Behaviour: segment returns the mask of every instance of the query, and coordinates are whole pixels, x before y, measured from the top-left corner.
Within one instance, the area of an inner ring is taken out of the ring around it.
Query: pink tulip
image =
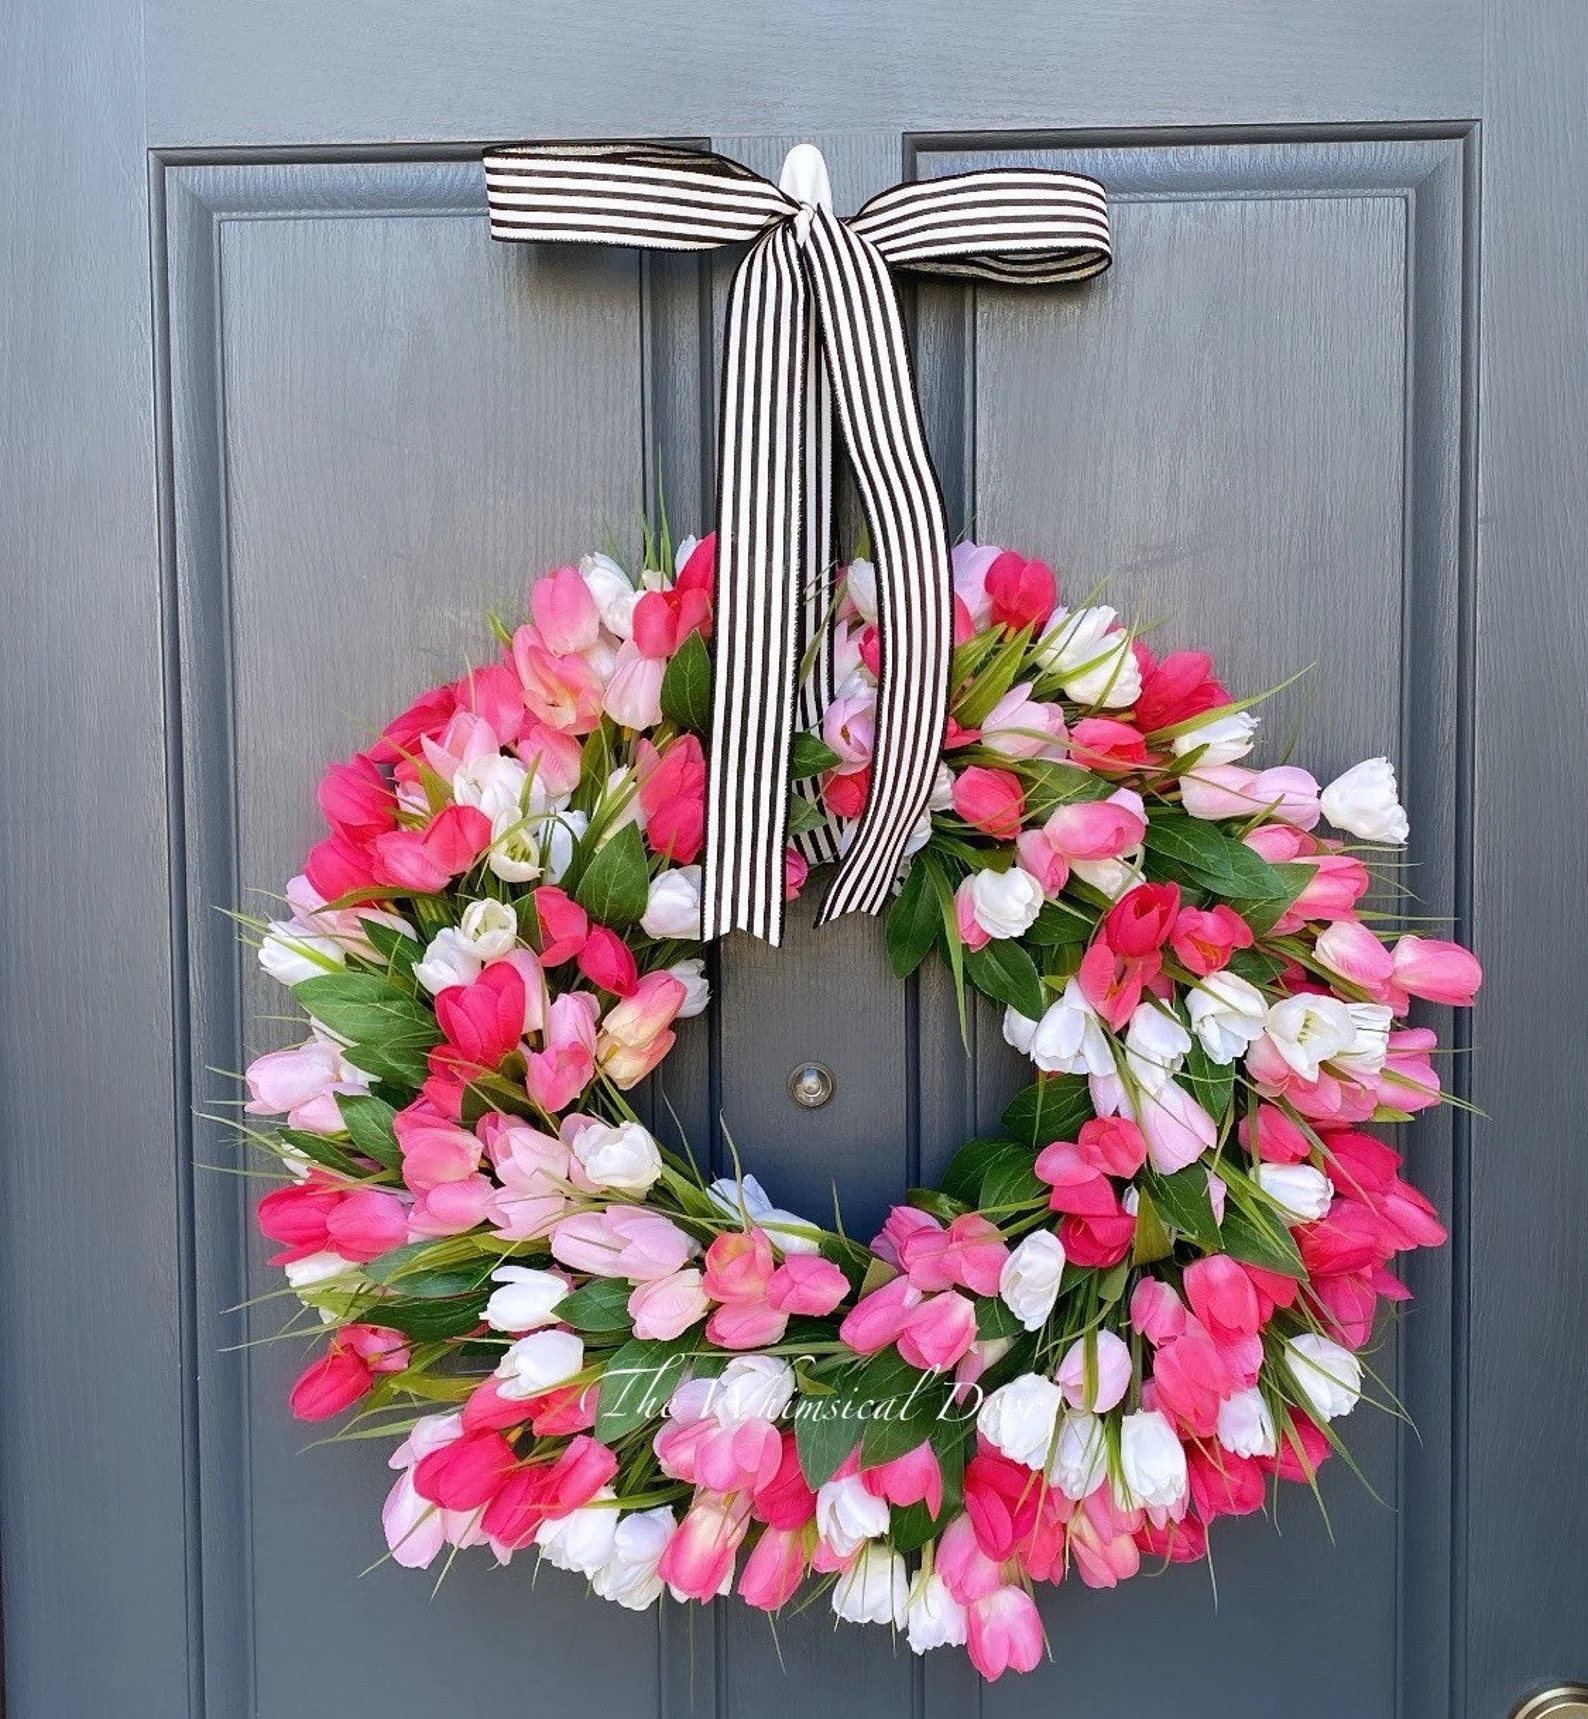
[[[1077,722],[1071,734],[1070,749],[1072,762],[1103,775],[1116,777],[1130,774],[1144,767],[1148,760],[1146,741],[1141,731],[1131,724],[1111,717],[1090,716]]]
[[[326,1222],[327,1239],[332,1250],[354,1263],[366,1263],[404,1244],[407,1240],[408,1224],[407,1209],[402,1199],[393,1192],[372,1188],[360,1188],[349,1192],[328,1215]]]
[[[1340,921],[1330,925],[1317,936],[1315,951],[1318,962],[1377,1001],[1388,1001],[1394,965],[1391,953],[1374,933],[1359,921]]]
[[[741,1231],[726,1231],[714,1238],[705,1253],[704,1291],[715,1300],[728,1303],[764,1303],[775,1266],[771,1241],[763,1230],[754,1228]]]
[[[500,1185],[494,1196],[489,1221],[506,1239],[525,1240],[543,1236],[570,1209],[574,1164],[566,1142],[493,1112],[482,1118],[478,1128]]]
[[[901,1276],[892,1280],[862,1299],[843,1321],[839,1331],[840,1339],[859,1354],[871,1355],[897,1342],[907,1325],[910,1317],[923,1303],[922,1293],[912,1285],[908,1277]]]
[[[978,1295],[991,1296],[997,1295],[1002,1271],[1009,1255],[1009,1250],[995,1224],[978,1212],[959,1214],[947,1228],[944,1261],[956,1283]]]
[[[923,1442],[907,1453],[888,1462],[863,1470],[860,1477],[867,1491],[896,1507],[905,1508],[923,1501],[933,1519],[942,1513],[944,1482],[941,1466],[930,1442]]]
[[[1071,860],[1099,860],[1117,857],[1141,843],[1145,836],[1147,821],[1139,794],[1122,788],[1105,800],[1075,803],[1059,807],[1043,825],[1043,834],[1055,851]]]
[[[1393,1031],[1389,1037],[1389,1051],[1382,1071],[1376,1078],[1374,1089],[1378,1102],[1406,1112],[1418,1112],[1439,1102],[1440,1082],[1431,1060],[1431,1054],[1436,1047],[1436,1036],[1431,1029],[1410,1028]]]
[[[297,1047],[261,1055],[245,1071],[251,1097],[245,1108],[251,1115],[286,1115],[289,1127],[312,1132],[340,1133],[343,1123],[334,1099],[338,1093],[355,1093],[367,1090],[367,1080],[342,1079],[344,1068],[340,1047],[316,1037]]]
[[[1013,688],[1000,699],[982,722],[981,743],[990,750],[1012,759],[1062,756],[1067,733],[1062,706],[1033,699],[1028,683]]]
[[[1107,1216],[1116,1209],[1117,1198],[1106,1177],[1079,1145],[1067,1142],[1054,1142],[1039,1153],[1033,1165],[1036,1176],[1051,1187],[1050,1205],[1053,1210],[1085,1217]]]
[[[701,1274],[697,1269],[685,1268],[662,1278],[646,1281],[637,1286],[629,1297],[628,1310],[633,1320],[634,1336],[646,1340],[671,1340],[704,1317],[709,1310],[710,1303],[701,1286]]]
[[[1251,818],[1268,811],[1268,803],[1260,794],[1257,773],[1239,764],[1213,765],[1200,764],[1179,778],[1183,808],[1191,817],[1210,821]]]
[[[304,874],[311,885],[323,898],[329,900],[373,890],[376,886],[374,854],[368,845],[354,842],[340,833],[314,845],[304,865]]]
[[[1171,936],[1172,947],[1181,964],[1198,977],[1206,977],[1226,967],[1235,950],[1249,948],[1254,940],[1250,926],[1229,906],[1220,902],[1209,910],[1183,908],[1177,917]]]
[[[699,1494],[665,1548],[658,1565],[658,1575],[681,1595],[704,1602],[719,1593],[732,1578],[735,1555],[749,1527],[748,1500],[729,1503],[726,1499],[708,1494]]]
[[[1393,953],[1393,981],[1402,992],[1433,1002],[1458,1007],[1471,1007],[1483,976],[1481,966],[1471,953],[1457,943],[1409,934],[1399,938]]]
[[[1131,1297],[1130,1312],[1132,1327],[1156,1347],[1181,1335],[1185,1329],[1187,1316],[1185,1306],[1170,1286],[1159,1279],[1143,1278],[1138,1283]]]
[[[1247,1150],[1265,1162],[1287,1164],[1304,1163],[1311,1155],[1312,1143],[1297,1123],[1283,1111],[1271,1104],[1260,1104],[1257,1111],[1257,1137],[1254,1143],[1249,1115],[1243,1115],[1239,1124],[1239,1139]]]
[[[967,950],[974,952],[985,948],[992,939],[991,934],[980,922],[977,916],[973,891],[974,876],[967,876],[958,885],[954,898],[957,931],[961,942]]]
[[[993,1593],[1003,1581],[1003,1567],[981,1549],[969,1514],[959,1514],[946,1528],[937,1541],[936,1568],[953,1597],[961,1604],[968,1605]]]
[[[1316,779],[1306,770],[1293,766],[1278,766],[1259,772],[1254,788],[1261,804],[1271,809],[1270,816],[1304,830],[1311,830],[1321,818],[1320,789]]]
[[[976,1337],[976,1305],[964,1295],[953,1291],[931,1296],[910,1312],[897,1341],[900,1356],[911,1365],[926,1371],[941,1371],[953,1366],[971,1347]]]
[[[686,987],[676,976],[665,970],[648,974],[640,980],[632,994],[610,1010],[602,1022],[596,1053],[602,1070],[616,1085],[625,1090],[638,1083],[665,1057],[675,1041],[670,1026],[687,997]]]
[[[445,1182],[460,1181],[478,1172],[483,1144],[475,1135],[419,1100],[395,1114],[394,1129],[401,1152],[404,1182],[418,1194]]]
[[[1370,875],[1361,861],[1351,856],[1326,852],[1315,859],[1313,876],[1298,895],[1289,912],[1275,928],[1283,934],[1308,921],[1332,921],[1352,916],[1360,899],[1367,893],[1371,883]]]
[[[836,698],[828,705],[822,720],[822,737],[841,762],[838,768],[857,769],[870,763],[874,746],[876,692],[868,686]]]
[[[534,623],[547,650],[560,655],[585,651],[597,643],[600,629],[599,610],[587,583],[574,567],[564,567],[541,577],[532,588],[530,598]]]
[[[1219,1405],[1234,1387],[1227,1366],[1211,1337],[1196,1324],[1188,1324],[1186,1331],[1158,1348],[1154,1358],[1152,1380],[1155,1407],[1171,1417],[1183,1431],[1197,1438],[1211,1438],[1216,1434]]]
[[[603,1210],[577,1213],[559,1222],[552,1233],[551,1252],[558,1262],[572,1270],[602,1277],[625,1278],[636,1284],[667,1277],[681,1270],[698,1249],[691,1237],[662,1214],[641,1207],[607,1206]]]
[[[500,661],[484,667],[470,670],[455,684],[454,693],[459,707],[482,720],[503,743],[511,743],[520,733],[526,718],[521,686],[510,662]]]
[[[521,761],[532,775],[535,787],[550,798],[571,794],[578,787],[582,766],[582,747],[577,736],[558,730],[539,720],[531,719],[526,722],[516,746]]]
[[[708,1340],[718,1347],[737,1351],[762,1348],[781,1339],[787,1328],[789,1315],[764,1303],[726,1303],[714,1309],[707,1322],[706,1333]]]
[[[832,1262],[812,1254],[795,1254],[787,1257],[773,1274],[767,1288],[767,1300],[773,1308],[791,1314],[822,1317],[832,1312],[849,1293],[849,1282],[842,1270]]]
[[[1019,778],[1011,772],[972,765],[955,779],[953,793],[954,806],[960,817],[973,827],[1000,840],[1012,840],[1020,833],[1025,807],[1024,793]]]
[[[572,1103],[592,1080],[595,1073],[597,999],[589,993],[565,993],[554,1000],[547,1011],[543,1048],[527,1055],[525,1085],[531,1098],[546,1115],[553,1116]]]
[[[472,867],[491,842],[491,823],[477,807],[453,805],[446,807],[425,831],[401,829],[377,837],[372,845],[376,881],[392,888],[432,894]]]
[[[1226,1255],[1212,1255],[1196,1260],[1186,1268],[1183,1278],[1184,1293],[1194,1314],[1217,1343],[1224,1344],[1255,1335],[1262,1323],[1255,1289],[1239,1264]]]
[[[496,1191],[488,1176],[476,1173],[464,1179],[440,1183],[418,1193],[408,1214],[409,1239],[450,1236],[464,1233],[484,1223],[492,1210]]]
[[[1095,1490],[1072,1515],[1067,1542],[1071,1559],[1082,1582],[1095,1589],[1108,1589],[1137,1575],[1140,1567],[1140,1552],[1134,1537],[1139,1530],[1140,1511],[1122,1511],[1113,1500],[1111,1488],[1104,1484]]]
[[[598,674],[581,655],[551,651],[540,639],[534,627],[522,626],[515,635],[512,650],[514,666],[524,690],[524,701],[532,716],[553,728],[577,735],[590,733],[601,721],[603,688]]]
[[[1146,1160],[1147,1146],[1140,1129],[1127,1116],[1096,1117],[1083,1123],[1078,1133],[1077,1149],[1083,1161],[1109,1176],[1130,1179],[1137,1174]]]
[[[988,1680],[997,1680],[1008,1668],[1027,1673],[1039,1665],[1045,1644],[1041,1620],[1032,1598],[1021,1588],[1009,1584],[973,1602],[967,1608],[968,1652],[977,1670]]]
[[[1187,1090],[1172,1080],[1154,1092],[1141,1091],[1139,1124],[1147,1143],[1149,1160],[1158,1173],[1168,1175],[1186,1167],[1212,1148],[1217,1138],[1217,1124]]]
[[[806,1573],[805,1535],[801,1529],[781,1530],[767,1527],[763,1532],[745,1563],[739,1577],[738,1593],[745,1602],[759,1609],[777,1611],[796,1593]]]
[[[784,898],[787,903],[797,899],[809,875],[809,863],[793,844],[789,844],[785,852],[784,879]]]
[[[666,659],[646,656],[632,639],[620,645],[603,697],[603,708],[610,718],[624,728],[643,730],[655,727],[662,719],[661,692],[667,666]]]

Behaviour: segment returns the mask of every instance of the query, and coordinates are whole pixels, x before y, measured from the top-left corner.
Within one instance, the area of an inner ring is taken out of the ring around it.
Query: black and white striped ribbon
[[[895,186],[845,222],[833,215],[820,156],[809,144],[792,150],[779,187],[725,157],[656,145],[547,144],[494,147],[484,157],[492,236],[503,240],[570,241],[689,251],[750,242],[729,291],[721,386],[718,471],[716,641],[703,889],[703,933],[708,939],[739,928],[777,944],[782,936],[790,747],[796,727],[815,727],[832,695],[831,447],[835,412],[870,528],[876,567],[881,656],[870,794],[822,907],[821,923],[853,910],[879,912],[897,884],[910,837],[926,814],[946,722],[953,639],[952,583],[944,504],[929,454],[891,265],[1006,284],[1073,282],[1104,271],[1112,258],[1104,189],[1089,177],[1033,168],[997,169]],[[808,858],[838,857],[832,828],[826,825],[799,840]]]

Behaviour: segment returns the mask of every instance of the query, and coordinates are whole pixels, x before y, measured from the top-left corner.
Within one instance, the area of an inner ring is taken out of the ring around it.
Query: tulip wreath
[[[425,695],[319,787],[330,830],[287,889],[292,916],[260,927],[260,959],[310,1017],[307,1041],[252,1062],[247,1110],[291,1177],[258,1207],[318,1352],[291,1392],[295,1414],[397,1439],[384,1525],[392,1559],[423,1567],[448,1546],[537,1553],[627,1608],[729,1593],[771,1611],[820,1582],[840,1618],[893,1626],[915,1651],[962,1643],[985,1676],[1035,1666],[1045,1645],[1032,1589],[1065,1575],[1110,1587],[1144,1564],[1201,1559],[1214,1518],[1257,1511],[1280,1479],[1312,1481],[1359,1398],[1378,1394],[1363,1360],[1380,1300],[1406,1298],[1390,1261],[1445,1234],[1388,1143],[1365,1131],[1440,1102],[1431,1031],[1404,1021],[1412,998],[1470,1004],[1479,965],[1455,943],[1381,932],[1358,842],[1397,847],[1407,831],[1388,762],[1363,762],[1323,789],[1303,769],[1247,767],[1256,720],[1194,651],[1158,657],[1105,607],[1063,608],[1048,566],[992,547],[958,547],[952,713],[936,790],[886,921],[887,950],[901,978],[935,953],[956,980],[1006,1006],[1005,1035],[1036,1067],[995,1137],[967,1142],[936,1189],[912,1191],[868,1247],[775,1206],[753,1176],[712,1179],[645,1128],[628,1099],[709,998],[698,942],[714,548],[710,539],[652,553],[637,584],[605,555],[545,575],[495,661]],[[866,799],[878,660],[872,568],[853,562],[833,621],[838,691],[820,726],[793,746],[793,830],[857,817]],[[786,890],[799,892],[807,867],[791,847]]]

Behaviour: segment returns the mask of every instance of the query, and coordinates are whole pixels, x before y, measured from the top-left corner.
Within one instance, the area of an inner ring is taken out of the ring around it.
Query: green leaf
[[[977,1204],[988,1215],[1036,1205],[1047,1205],[1050,1188],[1036,1176],[1034,1169],[1035,1153],[1028,1147],[1011,1141],[1004,1151],[990,1161],[984,1173]]]
[[[1026,1330],[1019,1316],[998,1296],[977,1296],[976,1301],[976,1326],[978,1339],[985,1340],[1016,1337]]]
[[[940,1184],[940,1192],[968,1207],[976,1204],[983,1179],[989,1166],[995,1158],[1008,1153],[1013,1143],[1003,1138],[978,1138],[967,1142],[959,1148],[944,1174]]]
[[[1165,1176],[1147,1171],[1144,1179],[1160,1215],[1170,1226],[1208,1252],[1218,1251],[1221,1245],[1219,1227],[1213,1210],[1206,1166],[1193,1165],[1172,1175]]]
[[[390,1170],[401,1171],[402,1153],[394,1131],[395,1109],[380,1099],[369,1094],[337,1094],[337,1105],[349,1134],[357,1150]]]
[[[361,1164],[342,1146],[310,1132],[281,1127],[279,1134],[283,1143],[320,1165],[352,1180],[363,1180],[367,1174],[366,1167]]]
[[[429,1073],[426,1057],[427,1046],[356,1041],[347,1048],[347,1060],[382,1083],[411,1092],[422,1085]]]
[[[436,1341],[466,1334],[479,1325],[487,1297],[481,1293],[467,1296],[427,1298],[405,1296],[384,1298],[363,1312],[361,1317],[369,1322],[397,1330],[418,1341]]]
[[[802,790],[789,797],[787,835],[791,838],[823,827],[828,823],[827,815],[821,803],[816,798],[807,798]]]
[[[374,919],[360,918],[367,939],[385,962],[392,973],[406,979],[411,977],[414,965],[423,954],[424,944],[406,931]]]
[[[890,960],[897,977],[903,979],[913,972],[935,945],[942,929],[941,914],[927,864],[917,863],[910,867],[900,892],[889,909],[886,921],[886,943]]]
[[[306,1010],[343,1041],[419,1052],[420,1056],[440,1040],[441,1034],[432,1008],[380,974],[351,969],[339,973],[318,975],[293,986],[294,995]],[[364,1062],[357,1063],[370,1073],[381,1073]]]
[[[695,1339],[688,1334],[668,1341],[630,1340],[608,1358],[600,1380],[595,1437],[608,1445],[649,1421],[660,1418],[674,1389],[681,1381],[695,1346]]]
[[[1044,906],[1031,926],[1024,935],[1025,942],[1038,947],[1047,948],[1073,943],[1082,946],[1090,942],[1098,917],[1063,901],[1049,901]]]
[[[1131,1258],[1133,1265],[1147,1264],[1169,1257],[1173,1251],[1173,1241],[1146,1189],[1138,1186],[1137,1199],[1136,1227]]]
[[[1201,1041],[1194,1039],[1184,1065],[1184,1072],[1190,1083],[1197,1100],[1216,1123],[1222,1121],[1228,1110],[1233,1092],[1234,1064],[1220,1065],[1209,1057]]]
[[[1010,765],[1026,785],[1026,823],[1030,826],[1061,805],[1103,799],[1115,791],[1115,784],[1105,777],[1072,764],[1054,760],[1023,760]]]
[[[822,1380],[832,1388],[823,1395],[803,1395],[795,1406],[795,1432],[801,1470],[813,1490],[827,1482],[863,1438],[875,1438],[878,1448],[907,1439],[893,1454],[913,1448],[930,1435],[939,1400],[928,1394],[940,1389],[942,1381],[911,1366],[892,1348]],[[875,1432],[877,1426],[891,1426],[891,1431]]]
[[[1001,1118],[1002,1126],[1017,1139],[1039,1149],[1057,1141],[1074,1141],[1080,1127],[1094,1115],[1087,1078],[1079,1075],[1041,1075],[1034,1084],[1017,1095],[1006,1108]]]
[[[789,774],[791,779],[799,780],[817,775],[835,768],[844,761],[815,731],[801,731],[794,735],[791,745]]]
[[[1222,1249],[1235,1259],[1296,1279],[1306,1280],[1307,1274],[1294,1240],[1289,1232],[1277,1218],[1251,1216],[1232,1204],[1227,1209],[1220,1231]]]
[[[597,1278],[588,1282],[558,1303],[555,1316],[581,1333],[607,1333],[631,1330],[633,1321],[627,1305],[634,1288],[624,1279]]]
[[[712,708],[712,667],[705,643],[697,630],[688,636],[670,661],[664,674],[660,698],[663,714],[682,728],[702,736],[709,732]]]
[[[957,701],[954,714],[964,728],[977,728],[1015,683],[1030,637],[1031,629],[1027,628],[1009,638],[977,674],[972,689]]]
[[[624,824],[597,850],[584,873],[575,892],[577,900],[597,923],[620,929],[636,924],[645,913],[649,894],[649,872],[643,839],[636,824]]]
[[[1244,901],[1235,899],[1231,904],[1247,922],[1258,937],[1267,936],[1278,921],[1290,908],[1315,875],[1315,866],[1294,862],[1281,862],[1270,867],[1285,888],[1285,894],[1277,899]]]
[[[979,950],[965,950],[965,972],[972,983],[987,996],[1014,1007],[1030,1020],[1040,1019],[1045,1007],[1045,992],[1041,978],[1031,957],[1017,939],[995,939]]]
[[[1231,900],[1268,901],[1283,900],[1289,884],[1258,853],[1210,822],[1175,813],[1156,811],[1149,824],[1145,842],[1149,855],[1162,862],[1157,869],[1169,876]]]
[[[1283,959],[1257,949],[1235,950],[1228,963],[1228,970],[1262,989],[1270,987],[1284,969]]]

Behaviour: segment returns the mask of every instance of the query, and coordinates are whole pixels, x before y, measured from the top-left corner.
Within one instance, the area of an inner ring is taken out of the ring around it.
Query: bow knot
[[[729,292],[722,370],[717,493],[717,632],[703,864],[703,936],[744,928],[776,945],[782,934],[792,735],[818,724],[835,691],[831,634],[835,570],[831,553],[832,425],[835,411],[874,545],[881,654],[870,791],[822,907],[822,924],[852,909],[876,913],[890,898],[929,802],[947,717],[953,638],[953,593],[945,510],[927,444],[891,266],[1015,285],[1080,280],[1104,271],[1112,257],[1103,187],[1085,176],[1032,168],[997,169],[897,185],[844,221],[835,217],[825,161],[809,143],[790,150],[777,186],[730,159],[662,145],[505,145],[484,155],[492,236],[505,240],[578,241],[686,251],[750,242]],[[812,783],[802,783],[800,849],[813,862],[839,857],[839,842]]]

